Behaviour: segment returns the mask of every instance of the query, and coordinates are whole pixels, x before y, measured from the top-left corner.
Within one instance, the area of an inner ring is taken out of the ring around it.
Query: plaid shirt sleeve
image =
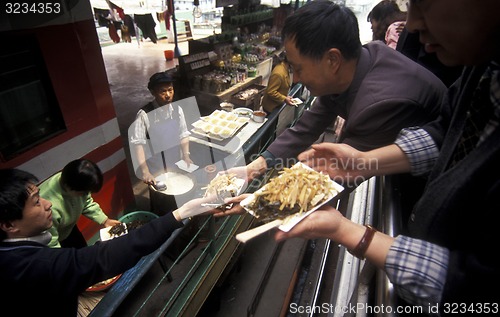
[[[411,167],[411,173],[414,175],[425,175],[431,170],[439,154],[439,150],[431,136],[423,129],[416,127],[401,130],[395,142],[401,149],[409,159]]]
[[[395,240],[389,251],[386,259],[385,268],[389,280],[394,284],[399,296],[410,304],[419,305],[423,307],[429,307],[440,302],[442,296],[447,272],[449,256],[449,250],[434,244],[424,241],[400,235]]]

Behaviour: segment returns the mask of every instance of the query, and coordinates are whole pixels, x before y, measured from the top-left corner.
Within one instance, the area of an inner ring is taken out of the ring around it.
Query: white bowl
[[[264,122],[266,115],[266,113],[262,111],[254,111],[252,115],[252,120],[258,123],[260,123]]]

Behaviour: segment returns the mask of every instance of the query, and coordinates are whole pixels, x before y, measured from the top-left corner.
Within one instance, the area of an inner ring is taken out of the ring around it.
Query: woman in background
[[[382,0],[370,11],[366,20],[372,24],[373,40],[379,40],[385,43],[391,48],[395,49],[400,35],[403,30],[406,23],[406,12],[401,11],[397,3],[393,0]]]
[[[261,106],[267,114],[270,114],[271,112],[285,103],[288,105],[294,105],[292,96],[287,96],[291,86],[291,77],[290,66],[287,62],[285,53],[283,52],[277,56],[278,62],[274,67],[270,76],[267,87],[264,94]]]

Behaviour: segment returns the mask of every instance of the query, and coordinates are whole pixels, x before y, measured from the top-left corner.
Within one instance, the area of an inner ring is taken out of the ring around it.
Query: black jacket
[[[134,266],[142,257],[154,251],[166,241],[174,230],[182,226],[170,213],[120,237],[80,249],[66,248],[52,248],[33,242],[0,243],[0,306],[8,307],[7,311],[15,312],[15,316],[77,316],[78,295],[91,285],[115,276]]]
[[[452,167],[448,168],[455,147],[461,136],[461,132],[465,123],[466,112],[471,103],[472,94],[486,66],[467,70],[459,83],[452,89],[450,99],[454,109],[448,108],[439,121],[424,128],[441,144],[440,156],[431,174],[425,191],[410,217],[409,228],[411,236],[429,241],[448,248],[451,252],[448,273],[442,301],[458,303],[498,302],[500,298],[500,262],[497,252],[500,241],[499,228],[500,216],[500,128],[498,128],[480,145],[461,161]]]

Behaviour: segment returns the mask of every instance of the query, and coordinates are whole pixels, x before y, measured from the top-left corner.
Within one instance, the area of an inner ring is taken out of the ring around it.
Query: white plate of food
[[[292,101],[293,105],[296,106],[297,106],[303,103],[303,101],[299,98],[293,98]]]
[[[303,219],[339,194],[345,188],[329,178],[329,176],[318,172],[300,162],[290,168],[286,168],[281,172],[279,176],[272,179],[265,185],[253,194],[241,201],[240,205],[248,212],[255,217],[265,222],[265,225],[250,230],[239,234],[236,237],[239,241],[244,242],[264,232],[276,227],[281,230],[287,232]]]
[[[213,179],[210,182],[207,186],[201,189],[205,189],[204,197],[213,197],[213,202],[204,204],[204,205],[216,208],[224,206],[224,199],[230,197],[234,197],[240,194],[244,190],[246,182],[244,179],[236,177],[236,174],[224,173],[220,173]]]
[[[250,118],[252,116],[253,110],[249,108],[243,107],[239,107],[241,108],[237,108],[232,111],[233,113],[238,115],[239,116],[246,117]]]
[[[120,224],[110,227],[108,227],[100,229],[100,239],[101,241],[105,241],[124,235],[128,233],[127,227],[127,223],[120,223]]]

